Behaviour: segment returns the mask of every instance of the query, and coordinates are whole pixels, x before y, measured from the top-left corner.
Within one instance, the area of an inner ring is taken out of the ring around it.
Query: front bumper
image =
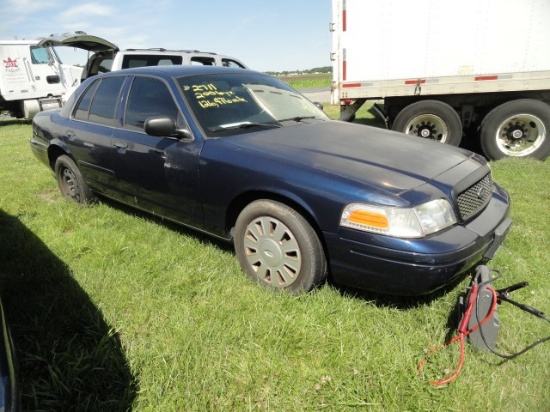
[[[326,243],[329,255],[332,279],[337,283],[377,292],[399,295],[420,295],[427,294],[454,282],[466,271],[481,261],[493,258],[506,236],[512,223],[511,219],[507,217],[510,203],[507,192],[495,185],[494,195],[484,211],[466,225],[457,225],[428,238],[418,239],[400,239],[366,233],[344,228],[338,234],[324,233]]]

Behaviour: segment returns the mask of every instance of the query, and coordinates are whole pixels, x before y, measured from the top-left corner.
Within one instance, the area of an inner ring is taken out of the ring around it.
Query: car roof
[[[229,59],[239,61],[236,57],[221,54],[213,52],[196,50],[190,50],[184,49],[180,50],[159,48],[130,48],[128,49],[120,50],[116,53],[121,53],[128,56],[133,55],[151,55],[155,56],[164,55],[189,55],[192,57],[204,57],[224,59]],[[240,63],[244,65],[241,61]]]
[[[129,48],[121,51],[125,54],[150,54],[154,55],[163,54],[195,54],[215,56],[223,56],[217,53],[204,51],[183,49],[183,50],[168,49],[160,48]]]
[[[127,75],[135,75],[142,74],[149,75],[154,74],[164,76],[174,77],[200,75],[215,74],[228,73],[226,74],[234,73],[265,74],[253,70],[240,68],[216,66],[192,65],[168,65],[164,66],[147,66],[135,68],[131,68],[102,74],[93,77],[101,77]]]

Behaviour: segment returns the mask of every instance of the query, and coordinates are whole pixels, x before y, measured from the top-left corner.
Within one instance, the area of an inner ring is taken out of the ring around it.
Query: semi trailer
[[[370,100],[372,107],[384,120],[388,128],[458,146],[464,139],[476,139],[487,158],[494,160],[509,156],[545,159],[550,153],[550,4],[547,0],[392,0],[381,1],[352,0],[333,0],[331,29],[333,41],[331,55],[333,74],[331,102],[340,105],[340,120],[352,121],[358,109]]]

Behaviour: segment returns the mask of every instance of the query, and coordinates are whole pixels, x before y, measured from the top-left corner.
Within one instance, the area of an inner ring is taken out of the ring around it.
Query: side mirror
[[[323,111],[323,104],[319,102],[313,102],[314,105],[322,111]]]
[[[155,136],[164,137],[190,138],[192,138],[190,131],[186,129],[177,129],[176,122],[172,118],[165,116],[159,116],[146,119],[144,126],[144,130],[147,134]]]

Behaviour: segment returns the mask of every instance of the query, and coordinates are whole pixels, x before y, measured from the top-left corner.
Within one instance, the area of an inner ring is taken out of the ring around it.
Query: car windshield
[[[330,120],[323,112],[303,96],[281,81],[265,75],[250,73],[222,73],[216,74],[182,77],[178,79],[182,91],[201,126],[208,137],[217,137],[236,134],[263,129],[283,127],[313,122]]]

